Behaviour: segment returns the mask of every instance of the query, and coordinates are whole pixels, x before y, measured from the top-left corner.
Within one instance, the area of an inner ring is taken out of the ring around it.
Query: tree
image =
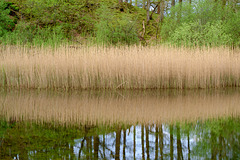
[[[97,43],[111,44],[114,45],[120,44],[124,44],[128,45],[135,44],[138,42],[137,32],[136,25],[136,18],[131,16],[131,14],[126,13],[122,12],[120,13],[113,10],[108,5],[104,4],[103,4],[97,9],[97,13],[99,18],[99,22],[95,25],[96,31],[96,35]]]
[[[15,24],[14,25],[14,21],[10,18],[9,13],[10,15],[10,10],[7,3],[3,0],[0,0],[0,37],[4,35],[7,32],[13,29]]]
[[[179,160],[183,160],[182,145],[181,141],[180,128],[179,124],[177,124],[177,154],[178,158],[177,159]]]
[[[142,152],[142,159],[145,159],[145,155],[144,146],[144,125],[141,125],[141,138]]]
[[[158,159],[158,140],[159,130],[157,126],[156,126],[155,130],[156,128],[155,135],[155,159]]]
[[[173,125],[170,125],[170,159],[173,160],[173,153],[174,149],[173,146],[174,148],[173,143]]]
[[[123,135],[124,133],[123,138],[123,160],[127,159],[126,158],[126,129],[123,129]]]
[[[146,145],[147,159],[149,160],[150,159],[149,146],[149,126],[147,126],[149,125],[145,126],[146,136]]]
[[[175,5],[175,0],[172,0],[171,3],[171,7],[174,7]]]
[[[159,130],[159,143],[160,147],[159,145],[160,149],[161,160],[163,160],[163,150],[164,146],[163,141],[164,141],[163,136],[163,132],[162,125],[161,123]]]
[[[133,156],[135,160],[136,158],[136,126],[134,126],[133,137],[133,142],[134,140],[133,145]]]
[[[149,15],[150,9],[150,0],[147,0],[147,9],[146,7],[147,13],[147,25],[149,23],[150,19],[150,13]]]
[[[94,137],[94,159],[98,159],[99,143],[99,136],[97,135],[95,136]]]
[[[118,126],[117,130],[116,131],[116,137],[115,152],[115,159],[120,159],[120,148],[121,134],[121,127]]]

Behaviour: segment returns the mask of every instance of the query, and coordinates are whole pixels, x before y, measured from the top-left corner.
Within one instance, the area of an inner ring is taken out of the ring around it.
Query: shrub
[[[138,36],[135,21],[130,15],[131,14],[119,13],[114,13],[105,5],[101,5],[101,7],[96,11],[99,15],[99,22],[96,26],[96,38],[98,43],[103,44],[111,44],[115,45],[120,43],[121,44],[125,44],[129,45],[138,43]]]
[[[62,43],[67,41],[67,37],[66,36],[62,31],[62,30],[61,26],[49,27],[42,28],[31,25],[28,23],[26,23],[22,22],[18,24],[13,32],[10,32],[4,35],[2,39],[3,39],[4,43],[8,44],[12,44],[31,45],[52,45],[52,46],[61,44]]]
[[[179,4],[174,7],[172,7],[170,11],[167,15],[165,19],[162,27],[161,34],[162,41],[167,42],[171,44],[177,45],[194,46],[219,46],[223,45],[234,46],[240,46],[240,12],[235,10],[231,3],[227,3],[227,5],[223,6],[221,1],[205,0],[203,1],[195,1],[191,4],[187,3]]]
[[[8,31],[13,29],[15,24],[14,25],[14,21],[9,17],[10,9],[8,7],[7,2],[6,4],[5,0],[0,0],[0,37],[1,37],[8,32]]]
[[[194,46],[216,46],[227,45],[232,44],[232,40],[231,35],[227,34],[224,30],[225,26],[222,21],[218,21],[211,23],[209,22],[205,24],[207,25],[199,25],[199,22],[195,21],[196,22],[184,23],[180,26],[172,33],[170,37],[170,41],[177,45]]]
[[[23,16],[24,21],[30,23],[34,26],[47,27],[61,26],[63,32],[70,38],[72,35],[80,33],[85,32],[93,33],[93,23],[95,22],[95,18],[92,13],[92,9],[94,11],[97,5],[93,0],[85,1],[73,0],[69,1],[47,0],[27,0],[23,1],[15,1],[20,6],[21,12]]]

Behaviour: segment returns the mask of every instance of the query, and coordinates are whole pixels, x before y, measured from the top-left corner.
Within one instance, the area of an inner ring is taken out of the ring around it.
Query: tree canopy
[[[240,4],[235,0],[190,0],[186,1],[166,0],[88,0],[81,1],[77,0],[20,0],[0,0],[0,43],[7,44],[58,44],[66,42],[79,43],[94,43],[112,45],[125,45],[140,44],[144,45],[164,43],[181,46],[227,46],[240,47]]]

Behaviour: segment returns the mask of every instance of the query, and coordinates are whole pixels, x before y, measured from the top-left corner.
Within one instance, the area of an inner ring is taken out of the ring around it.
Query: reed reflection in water
[[[70,92],[28,91],[15,91],[1,92],[0,97],[0,116],[9,121],[26,121],[54,123],[53,122],[67,125],[76,124],[83,124],[92,125],[104,123],[105,124],[121,123],[134,124],[160,124],[165,122],[184,121],[193,121],[201,119],[205,119],[232,116],[238,116],[240,112],[240,93],[238,89],[232,89],[230,90],[172,90],[128,91],[74,91]]]

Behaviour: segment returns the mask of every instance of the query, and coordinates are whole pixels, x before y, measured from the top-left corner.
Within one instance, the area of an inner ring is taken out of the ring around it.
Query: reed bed
[[[214,118],[237,117],[240,115],[240,92],[238,91],[228,92],[219,90],[221,91],[213,91],[209,92],[205,91],[189,91],[185,92],[179,91],[153,91],[145,92],[141,91],[135,92],[98,92],[100,93],[92,92],[55,93],[55,92],[50,93],[41,91],[37,92],[30,91],[26,92],[18,92],[14,91],[6,93],[2,93],[0,96],[0,117],[4,117],[8,121],[27,121],[41,123],[46,123],[66,125],[79,125],[116,124],[120,123],[129,124],[137,124],[141,123],[146,124],[154,124],[167,123],[179,121],[196,122],[196,120],[204,120]]]
[[[227,48],[218,48],[192,49],[168,47],[161,46],[155,47],[141,47],[136,46],[128,47],[86,47],[64,46],[56,48],[42,48],[30,47],[8,46],[1,46],[0,51],[0,87],[19,88],[58,89],[95,89],[99,88],[104,89],[118,89],[122,88],[127,89],[174,88],[211,88],[240,87],[240,54],[239,50],[231,50]]]

